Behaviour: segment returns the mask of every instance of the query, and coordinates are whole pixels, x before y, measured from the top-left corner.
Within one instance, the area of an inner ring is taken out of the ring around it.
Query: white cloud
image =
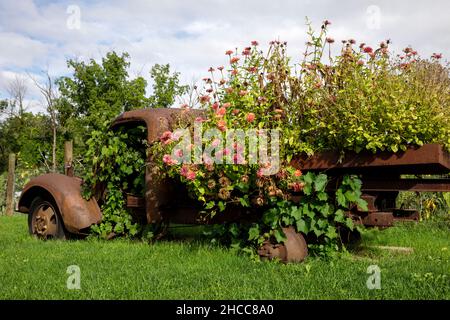
[[[388,38],[393,40],[394,47],[397,51],[410,44],[425,55],[441,51],[448,59],[450,52],[450,39],[447,35],[450,28],[450,20],[446,17],[450,7],[449,1],[421,2],[377,0],[365,1],[310,1],[291,0],[287,1],[259,0],[248,1],[236,0],[122,1],[73,1],[53,2],[28,0],[20,1],[0,1],[0,82],[5,72],[29,72],[36,74],[48,67],[54,76],[67,74],[66,59],[76,57],[99,58],[111,50],[130,52],[132,62],[131,75],[140,74],[149,79],[148,70],[155,63],[170,63],[173,68],[181,72],[183,80],[190,82],[192,78],[203,78],[209,66],[218,66],[226,63],[225,50],[246,46],[252,39],[264,44],[275,38],[288,41],[290,54],[297,60],[300,56],[300,52],[306,39],[305,15],[309,17],[317,29],[324,18],[332,21],[330,35],[337,40],[352,38],[374,45]],[[66,10],[69,5],[78,5],[81,13],[80,30],[67,28],[68,14]],[[380,13],[380,29],[367,28],[368,15],[367,9],[371,5],[378,6]]]

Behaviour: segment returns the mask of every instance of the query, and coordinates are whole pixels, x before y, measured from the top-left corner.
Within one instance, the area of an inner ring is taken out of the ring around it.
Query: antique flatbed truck
[[[368,204],[369,212],[359,212],[355,210],[352,215],[357,222],[371,226],[390,226],[395,219],[418,219],[417,211],[395,209],[395,200],[399,191],[450,191],[450,181],[447,174],[450,172],[450,156],[440,145],[431,144],[397,153],[382,152],[375,155],[366,153],[347,153],[344,159],[339,159],[339,154],[331,152],[317,154],[311,157],[298,157],[292,160],[292,165],[304,171],[324,171],[334,180],[345,174],[357,174],[362,177],[364,197]],[[53,173],[41,175],[31,180],[24,188],[18,203],[19,211],[28,214],[29,233],[42,237],[64,238],[68,234],[87,234],[89,227],[100,222],[102,218],[102,213],[95,197],[87,201],[81,197],[81,178],[73,177],[69,166],[66,175]],[[153,159],[148,156],[145,176],[145,190],[143,198],[128,195],[127,206],[144,217],[143,223],[171,222],[179,224],[222,223],[226,221],[238,221],[252,217],[246,212],[226,212],[209,221],[198,221],[199,205],[189,199],[182,186],[175,183],[158,179],[151,165]],[[190,111],[188,115],[180,109],[146,109],[125,112],[114,121],[111,127],[112,131],[121,127],[131,128],[142,125],[146,126],[146,139],[150,145],[157,140],[164,131],[171,130],[176,118],[182,116],[196,117],[201,111]],[[307,246],[303,236],[295,232],[293,228],[284,228],[287,239],[282,246],[267,244],[259,250],[260,255],[271,258],[277,257],[285,261],[302,261],[307,254]],[[402,179],[401,175],[427,175],[447,175],[446,179]]]

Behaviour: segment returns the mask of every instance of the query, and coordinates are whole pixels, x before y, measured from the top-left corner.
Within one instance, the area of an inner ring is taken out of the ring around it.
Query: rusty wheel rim
[[[33,226],[33,233],[40,238],[53,238],[56,236],[57,228],[57,217],[56,213],[52,207],[48,204],[44,203],[37,208],[34,215],[33,223],[32,228]]]

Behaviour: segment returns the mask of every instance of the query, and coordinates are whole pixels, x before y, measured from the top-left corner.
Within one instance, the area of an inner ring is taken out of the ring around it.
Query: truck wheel
[[[258,253],[262,259],[267,259],[271,260],[275,258],[280,260],[285,263],[296,262],[301,262],[305,259],[308,254],[308,248],[305,239],[301,233],[297,233],[293,227],[282,228],[286,238],[284,244],[275,244],[268,242],[263,243],[263,245],[258,251]]]
[[[30,234],[42,239],[47,239],[51,238],[58,239],[66,239],[66,234],[62,220],[57,207],[52,202],[42,198],[38,197],[33,200],[31,204],[30,209],[28,216],[28,220],[29,232]]]

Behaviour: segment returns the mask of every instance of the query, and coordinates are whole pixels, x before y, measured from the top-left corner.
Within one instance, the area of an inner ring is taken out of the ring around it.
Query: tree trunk
[[[15,155],[16,154],[12,153],[8,155],[10,156],[9,157],[8,176],[7,181],[6,204],[6,215],[8,216],[12,216],[14,212],[14,205],[15,173]]]
[[[57,135],[57,130],[56,125],[54,122],[52,126],[53,128],[53,135],[52,152],[52,171],[55,172],[56,172],[56,153]]]

